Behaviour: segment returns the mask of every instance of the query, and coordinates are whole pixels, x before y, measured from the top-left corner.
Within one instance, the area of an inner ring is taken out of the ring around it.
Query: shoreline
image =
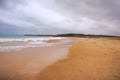
[[[8,80],[6,79],[15,80],[25,80],[23,79],[30,80],[119,80],[120,78],[119,73],[120,75],[120,68],[119,70],[120,62],[120,41],[119,39],[111,38],[113,39],[103,38],[81,38],[78,37],[74,38],[68,38],[64,41],[59,40],[57,41],[51,40],[47,42],[54,43],[54,45],[50,46],[46,46],[35,48],[28,48],[21,51],[16,54],[16,51],[11,54],[9,54],[9,52],[6,54],[1,54],[0,52],[0,62],[1,64],[0,69],[1,71],[0,76],[0,80]]]
[[[71,39],[71,40],[66,39],[64,40],[60,40],[56,42],[55,40],[55,43],[53,39],[52,43],[50,40],[50,44],[53,43],[53,45],[49,46],[44,46],[40,47],[30,48],[23,49],[19,51],[0,52],[0,80],[9,80],[7,79],[14,80],[25,80],[23,79],[30,80],[34,80],[34,79],[39,72],[48,66],[54,64],[56,61],[66,58],[68,54],[68,51],[69,47],[74,43],[70,43],[75,41]]]
[[[35,47],[48,46],[49,46],[55,43],[56,41],[56,43],[60,41],[64,40],[67,38],[59,37],[10,37],[4,38],[5,37],[1,38],[0,39],[0,53],[2,50],[2,52],[15,50],[19,50],[27,48]]]
[[[120,78],[120,67],[119,69],[120,63],[120,41],[115,39],[102,38],[96,39],[98,38],[77,38],[78,42],[72,45],[69,50],[68,58],[59,61],[43,70],[38,76],[39,77],[35,80],[119,80]]]

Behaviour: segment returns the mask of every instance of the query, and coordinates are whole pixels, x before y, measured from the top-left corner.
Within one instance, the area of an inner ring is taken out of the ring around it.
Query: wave
[[[0,42],[31,42],[29,41],[33,42],[42,41],[53,39],[64,39],[60,37],[42,37],[40,38],[0,38]]]
[[[4,51],[15,50],[19,50],[24,48],[33,47],[47,46],[49,46],[53,44],[49,44],[44,41],[50,40],[54,40],[52,39],[57,40],[64,39],[61,37],[28,37],[30,38],[26,37],[27,38],[23,37],[24,38],[19,37],[21,38],[0,38],[0,51]]]

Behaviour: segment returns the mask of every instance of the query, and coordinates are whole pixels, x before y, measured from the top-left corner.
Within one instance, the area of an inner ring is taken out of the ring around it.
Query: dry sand
[[[43,70],[38,76],[37,80],[120,80],[120,39],[116,40],[117,39],[98,38],[100,39],[94,38],[79,38],[78,41],[79,42],[75,44],[69,49],[69,53],[68,58],[67,58],[63,60],[59,61]]]

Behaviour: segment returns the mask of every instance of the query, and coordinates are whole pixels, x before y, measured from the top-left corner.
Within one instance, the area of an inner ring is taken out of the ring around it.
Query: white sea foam
[[[55,39],[53,40],[65,39],[61,37],[19,37],[21,38],[17,37],[19,38],[0,38],[0,51],[4,51],[15,50],[19,50],[24,48],[33,47],[48,46],[53,45],[49,43],[47,43],[44,41]]]
[[[34,42],[47,40],[54,39],[64,39],[60,37],[43,37],[41,38],[0,38],[0,42],[26,42],[33,41]]]

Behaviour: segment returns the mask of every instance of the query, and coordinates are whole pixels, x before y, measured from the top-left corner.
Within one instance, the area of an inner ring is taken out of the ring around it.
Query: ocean
[[[43,36],[45,37],[41,36],[43,37],[39,36],[0,36],[0,51],[5,51],[16,50],[20,50],[24,48],[35,47],[47,46],[51,46],[52,44],[53,43],[50,44],[49,42],[49,44],[44,41],[50,40],[54,40],[52,39],[56,40],[63,39],[62,37],[51,37]]]

